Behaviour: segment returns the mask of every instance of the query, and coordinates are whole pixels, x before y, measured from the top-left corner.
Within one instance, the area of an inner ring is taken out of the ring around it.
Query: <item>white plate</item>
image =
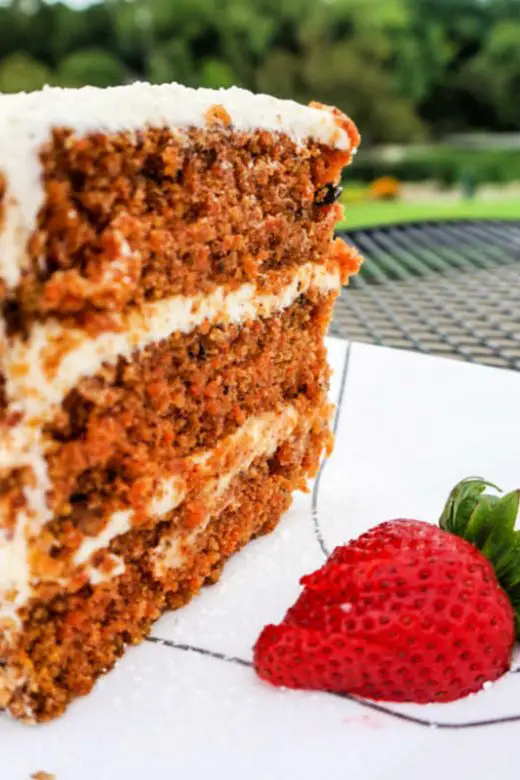
[[[441,705],[375,705],[325,694],[276,690],[258,680],[250,668],[251,648],[264,623],[277,622],[298,594],[298,578],[322,564],[326,550],[386,519],[405,516],[435,521],[450,488],[463,476],[479,474],[509,490],[520,483],[520,374],[370,346],[330,340],[330,355],[335,371],[332,394],[338,402],[336,448],[309,495],[300,495],[276,532],[252,543],[229,563],[220,583],[206,590],[185,609],[161,618],[152,634],[165,642],[147,642],[129,651],[114,671],[101,680],[89,696],[74,703],[59,721],[31,728],[0,715],[0,777],[4,780],[27,780],[37,769],[55,773],[59,780],[135,780],[142,778],[225,780],[347,779],[423,780],[460,777],[464,771],[474,780],[518,777],[515,738],[520,732],[520,674],[509,673],[488,690],[457,703]]]

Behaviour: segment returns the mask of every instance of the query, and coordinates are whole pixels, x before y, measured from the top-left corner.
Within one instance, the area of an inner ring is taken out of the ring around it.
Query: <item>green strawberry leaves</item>
[[[450,494],[438,523],[442,529],[463,538],[478,548],[492,564],[499,583],[508,596],[515,612],[516,634],[520,639],[520,530],[514,530],[520,503],[520,491],[516,490],[499,496],[485,492],[488,487],[499,493],[503,492],[497,486],[479,478],[472,477],[463,480],[457,484]]]
[[[439,522],[440,528],[467,539],[466,533],[474,512],[478,507],[486,487],[490,487],[500,493],[499,488],[493,484],[476,477],[470,477],[459,482],[451,492],[445,506]],[[485,519],[480,512],[477,517],[473,518],[472,524],[474,528],[473,533],[478,534]],[[486,496],[487,499],[496,498],[493,496]]]

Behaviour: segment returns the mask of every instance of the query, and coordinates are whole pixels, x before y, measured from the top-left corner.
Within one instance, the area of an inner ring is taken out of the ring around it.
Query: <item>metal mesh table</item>
[[[366,258],[362,272],[343,290],[336,307],[330,334],[357,340],[520,370],[520,219],[516,221],[445,221],[413,223],[352,231],[342,234],[344,239],[354,244]]]

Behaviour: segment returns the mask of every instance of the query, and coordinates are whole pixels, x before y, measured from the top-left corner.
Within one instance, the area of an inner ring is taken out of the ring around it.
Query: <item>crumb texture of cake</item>
[[[361,263],[355,250],[334,237],[334,225],[343,212],[335,200],[343,169],[355,152],[360,139],[353,123],[337,110],[316,103],[308,107],[240,90],[193,90],[177,85],[135,85],[110,89],[52,90],[0,97],[0,634],[0,707],[26,722],[46,721],[62,713],[73,699],[88,692],[129,646],[140,641],[163,611],[183,606],[207,583],[216,581],[227,559],[252,538],[272,530],[331,446],[328,368],[324,340],[336,295]]]

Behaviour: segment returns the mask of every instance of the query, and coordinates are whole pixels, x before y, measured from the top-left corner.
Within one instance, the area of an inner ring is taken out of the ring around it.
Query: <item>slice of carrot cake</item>
[[[291,502],[291,493],[316,472],[320,456],[330,446],[328,376],[324,337],[338,291],[360,264],[356,254],[332,234],[342,209],[336,201],[341,173],[360,141],[354,124],[338,111],[315,103],[308,107],[240,90],[191,90],[178,85],[135,85],[104,90],[89,88],[0,96],[0,291],[2,336],[0,354],[0,706],[22,720],[41,721],[61,714],[72,699],[88,692],[99,675],[112,667],[127,645],[140,642],[162,611],[184,605],[205,583],[215,581],[228,557],[255,536],[272,530]]]

